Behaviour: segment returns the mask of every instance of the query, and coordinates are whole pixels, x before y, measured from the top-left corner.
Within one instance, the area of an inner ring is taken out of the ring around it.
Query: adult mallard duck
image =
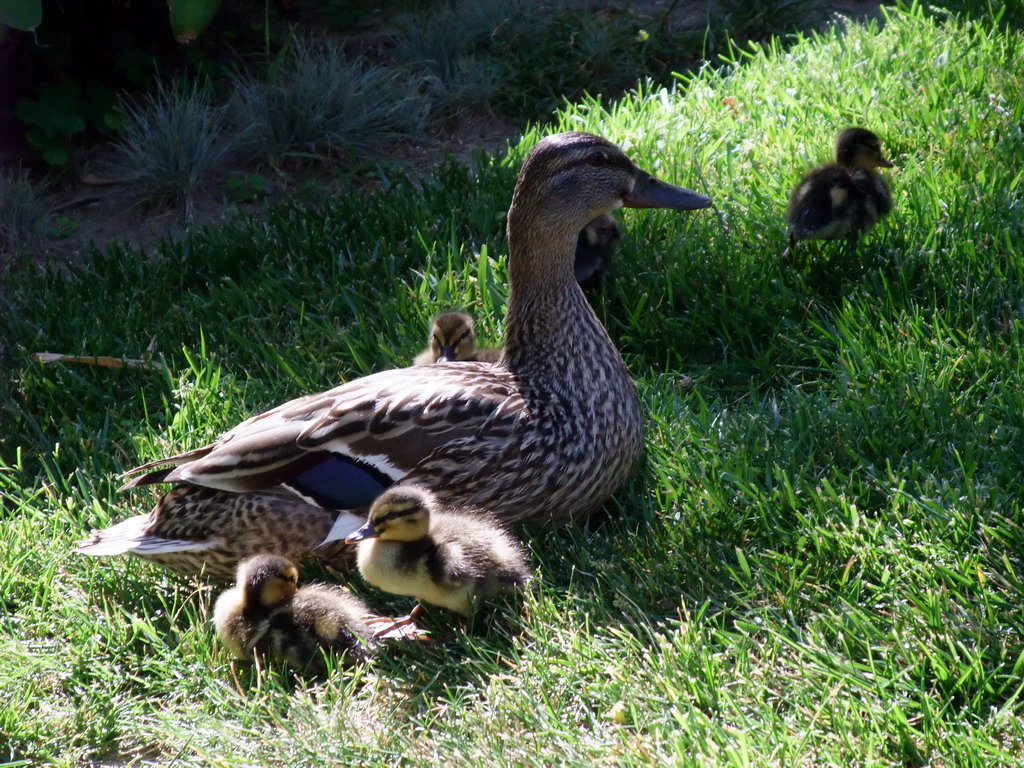
[[[892,167],[892,163],[883,156],[879,138],[872,132],[862,128],[850,127],[839,133],[835,148],[835,162],[818,166],[807,173],[793,190],[786,215],[790,230],[789,246],[783,254],[785,259],[790,256],[799,239],[849,239],[852,246],[861,232],[865,232],[890,212],[892,205],[889,189],[876,169]]]
[[[244,421],[205,447],[145,464],[126,474],[139,474],[125,488],[161,483],[184,484],[178,506],[204,488],[244,495],[285,490],[331,513],[335,520],[316,556],[327,552],[363,523],[366,509],[383,490],[402,478],[432,490],[443,503],[485,509],[507,523],[528,519],[580,520],[598,508],[629,474],[642,446],[642,415],[636,391],[620,356],[574,279],[573,264],[577,236],[586,223],[618,207],[696,209],[711,205],[708,197],[659,181],[637,167],[619,148],[599,136],[572,132],[545,137],[530,151],[523,165],[508,214],[510,290],[501,360],[497,364],[469,363],[397,369],[369,375],[324,392],[296,399]],[[177,531],[168,535],[160,555],[166,565],[176,549],[191,559],[224,543],[217,557],[227,556],[251,534],[213,496],[202,511],[194,503],[188,512],[199,524],[194,538]],[[149,558],[163,529],[148,528],[149,550],[128,550]],[[106,534],[100,531],[80,551],[99,552]],[[269,525],[287,524],[288,510],[278,506]],[[163,527],[179,513],[164,503]]]
[[[414,597],[468,616],[479,600],[524,587],[531,575],[521,545],[496,521],[479,511],[444,509],[431,492],[405,482],[388,489],[375,500],[369,511],[366,524],[345,539],[357,545],[356,559],[359,571],[367,582],[387,592]]]
[[[460,312],[445,312],[437,315],[432,319],[429,330],[427,347],[415,357],[413,364],[418,366],[432,364],[437,362],[470,361],[494,363],[500,357],[500,349],[476,348],[476,336],[473,318],[468,314]]]
[[[219,596],[214,609],[213,620],[222,643],[236,658],[251,661],[257,656],[283,661],[293,668],[315,674],[323,671],[323,651],[337,652],[345,664],[368,659],[375,647],[374,632],[369,624],[370,612],[358,598],[336,586],[314,584],[298,588],[298,569],[288,559],[273,555],[258,555],[239,563],[236,585]]]
[[[618,242],[622,236],[622,230],[615,216],[610,214],[603,214],[587,224],[578,235],[574,266],[575,278],[586,291],[598,285],[611,260]]]

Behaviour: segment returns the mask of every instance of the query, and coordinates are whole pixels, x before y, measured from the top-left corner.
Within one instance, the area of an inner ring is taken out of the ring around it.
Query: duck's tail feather
[[[76,548],[76,552],[91,556],[111,556],[132,553],[143,555],[152,555],[169,552],[202,551],[213,545],[212,541],[195,541],[171,539],[148,535],[146,530],[150,522],[150,513],[133,517],[102,530],[94,530],[89,538],[82,541]]]
[[[136,487],[167,482],[166,477],[177,467],[171,466],[133,478],[118,488],[119,492]]]

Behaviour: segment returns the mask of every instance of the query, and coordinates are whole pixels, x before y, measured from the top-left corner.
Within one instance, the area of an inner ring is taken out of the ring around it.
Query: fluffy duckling
[[[263,554],[249,558],[238,564],[237,585],[221,594],[216,602],[213,619],[221,641],[235,657],[248,661],[260,656],[283,661],[296,670],[317,674],[324,672],[322,649],[336,651],[347,664],[368,659],[374,648],[374,633],[367,620],[371,613],[358,598],[338,587],[318,584],[298,588],[298,570],[292,562],[282,557]]]
[[[597,217],[586,225],[578,234],[574,265],[575,278],[582,288],[589,290],[598,284],[604,271],[610,262],[618,242],[622,236],[622,231],[618,221],[612,214],[608,213]]]
[[[475,346],[476,338],[473,318],[467,314],[459,312],[447,312],[436,315],[431,322],[428,339],[428,345],[413,361],[416,366],[432,364],[436,362],[471,361],[492,363],[497,361],[501,350],[485,348],[479,349]]]
[[[419,600],[442,606],[468,617],[478,601],[502,592],[521,589],[531,576],[521,545],[493,519],[479,512],[443,510],[431,493],[415,485],[397,485],[386,490],[372,505],[365,525],[345,540],[358,543],[357,561],[360,572],[369,583],[391,593],[413,596]]]
[[[818,166],[807,173],[792,192],[786,217],[790,230],[790,243],[783,256],[788,259],[798,239],[849,239],[852,246],[861,232],[865,232],[891,211],[892,203],[889,188],[875,169],[892,167],[892,163],[883,156],[879,138],[872,132],[862,128],[851,127],[842,131],[837,138],[835,149],[835,162]]]

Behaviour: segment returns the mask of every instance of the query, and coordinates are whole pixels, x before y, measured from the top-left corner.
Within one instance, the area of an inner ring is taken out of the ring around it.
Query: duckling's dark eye
[[[593,166],[599,166],[607,164],[609,160],[608,154],[600,150],[593,150],[588,156],[586,160],[587,164]]]
[[[462,333],[459,338],[460,342],[464,341],[468,339],[470,335],[470,331],[467,330]]]

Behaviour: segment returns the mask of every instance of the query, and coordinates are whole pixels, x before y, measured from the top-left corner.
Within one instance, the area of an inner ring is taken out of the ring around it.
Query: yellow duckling
[[[589,289],[598,285],[605,270],[610,263],[618,242],[622,236],[622,229],[614,215],[607,213],[597,217],[586,225],[578,235],[574,264],[575,278],[582,288]]]
[[[337,652],[347,664],[368,659],[375,647],[374,634],[367,620],[371,613],[358,598],[338,587],[315,583],[298,589],[298,570],[290,560],[274,555],[257,555],[241,562],[238,567],[236,585],[220,595],[215,604],[213,620],[222,643],[237,658],[251,661],[257,656],[283,661],[295,669],[317,674],[324,671],[322,649]]]
[[[852,246],[861,232],[866,232],[881,218],[887,215],[892,207],[891,195],[885,182],[875,169],[892,167],[892,163],[883,156],[879,138],[872,132],[862,128],[851,127],[842,131],[836,141],[835,162],[818,166],[807,173],[792,192],[786,217],[790,230],[790,243],[783,256],[788,259],[798,239],[849,239]]]
[[[473,318],[467,314],[459,312],[446,312],[436,315],[431,322],[427,347],[415,357],[413,364],[417,366],[432,364],[436,362],[471,361],[492,363],[497,362],[501,350],[485,348],[475,348],[476,338]]]
[[[479,512],[443,510],[432,493],[413,485],[397,485],[386,490],[371,506],[366,525],[347,537],[347,542],[358,542],[357,557],[358,568],[367,582],[387,592],[410,596],[469,616],[477,602],[502,592],[518,590],[525,586],[531,575],[521,545],[493,519]]]

